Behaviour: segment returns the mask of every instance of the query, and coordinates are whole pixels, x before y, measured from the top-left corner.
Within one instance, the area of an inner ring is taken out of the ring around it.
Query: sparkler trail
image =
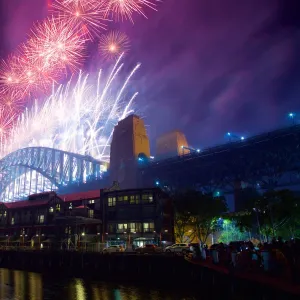
[[[101,35],[99,41],[99,51],[102,57],[107,60],[114,59],[120,56],[121,53],[125,53],[129,50],[130,44],[129,45],[129,40],[126,34],[123,33],[118,31],[111,31],[106,34]]]
[[[104,161],[109,161],[109,147],[112,135],[113,129],[117,122],[125,117],[132,112],[132,104],[138,93],[136,93],[126,101],[124,98],[124,93],[131,78],[139,68],[140,64],[135,67],[122,84],[118,84],[117,79],[123,67],[120,57],[106,81],[102,83],[100,70],[98,79],[94,80],[80,72],[76,84],[72,86],[72,80],[68,82],[65,86],[58,87],[46,101],[41,105],[37,100],[31,109],[27,109],[20,116],[10,131],[10,135],[2,141],[0,158],[18,149],[31,146],[43,146],[85,155],[90,155],[95,158]]]

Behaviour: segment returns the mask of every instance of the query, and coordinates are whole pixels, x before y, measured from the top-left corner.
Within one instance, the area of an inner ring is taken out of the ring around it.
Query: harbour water
[[[199,299],[194,292],[190,291],[183,286],[179,287],[159,288],[148,285],[111,283],[100,281],[89,281],[79,278],[65,278],[58,275],[41,274],[16,270],[0,269],[0,300],[40,300],[44,299],[59,300],[140,300],[190,300]]]

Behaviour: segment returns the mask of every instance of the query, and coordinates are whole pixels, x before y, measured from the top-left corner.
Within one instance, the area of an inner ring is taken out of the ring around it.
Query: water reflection
[[[101,282],[88,282],[81,279],[63,279],[56,276],[51,276],[44,277],[40,274],[35,273],[4,269],[0,269],[0,300],[40,300],[45,299],[68,300],[149,300],[193,300],[197,298],[188,292],[183,292],[171,290],[168,291],[142,287],[138,285],[123,285]]]

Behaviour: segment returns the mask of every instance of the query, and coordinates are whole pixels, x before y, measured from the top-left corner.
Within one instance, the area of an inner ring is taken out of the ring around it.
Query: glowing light
[[[104,34],[100,36],[99,45],[99,51],[101,55],[104,59],[114,59],[118,57],[121,53],[125,53],[129,50],[130,46],[129,40],[126,34],[123,33],[118,31],[111,31],[110,33]]]
[[[120,56],[106,82],[101,82],[102,72],[100,70],[98,80],[89,79],[89,75],[80,74],[77,81],[73,86],[72,80],[64,86],[58,87],[46,101],[42,104],[37,100],[31,109],[26,109],[18,118],[16,122],[12,124],[10,119],[6,126],[13,126],[1,144],[1,148],[0,157],[21,148],[32,146],[42,146],[90,156],[103,161],[109,161],[109,149],[113,131],[113,128],[119,120],[123,119],[129,114],[133,112],[131,108],[133,101],[137,95],[136,93],[126,101],[123,96],[130,79],[141,65],[137,64],[121,86],[117,84],[116,79],[123,67]]]
[[[243,136],[242,135],[241,140],[244,140],[246,138]]]

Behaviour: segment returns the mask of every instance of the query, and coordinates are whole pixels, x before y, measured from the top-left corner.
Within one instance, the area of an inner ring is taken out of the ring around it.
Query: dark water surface
[[[138,299],[147,300],[192,300],[199,299],[196,294],[183,287],[175,287],[166,289],[162,289],[149,286],[142,286],[131,284],[124,284],[110,283],[99,281],[88,281],[77,278],[62,278],[59,276],[46,276],[36,273],[20,271],[16,270],[0,269],[0,300],[39,300],[43,299],[64,300],[140,300]]]

